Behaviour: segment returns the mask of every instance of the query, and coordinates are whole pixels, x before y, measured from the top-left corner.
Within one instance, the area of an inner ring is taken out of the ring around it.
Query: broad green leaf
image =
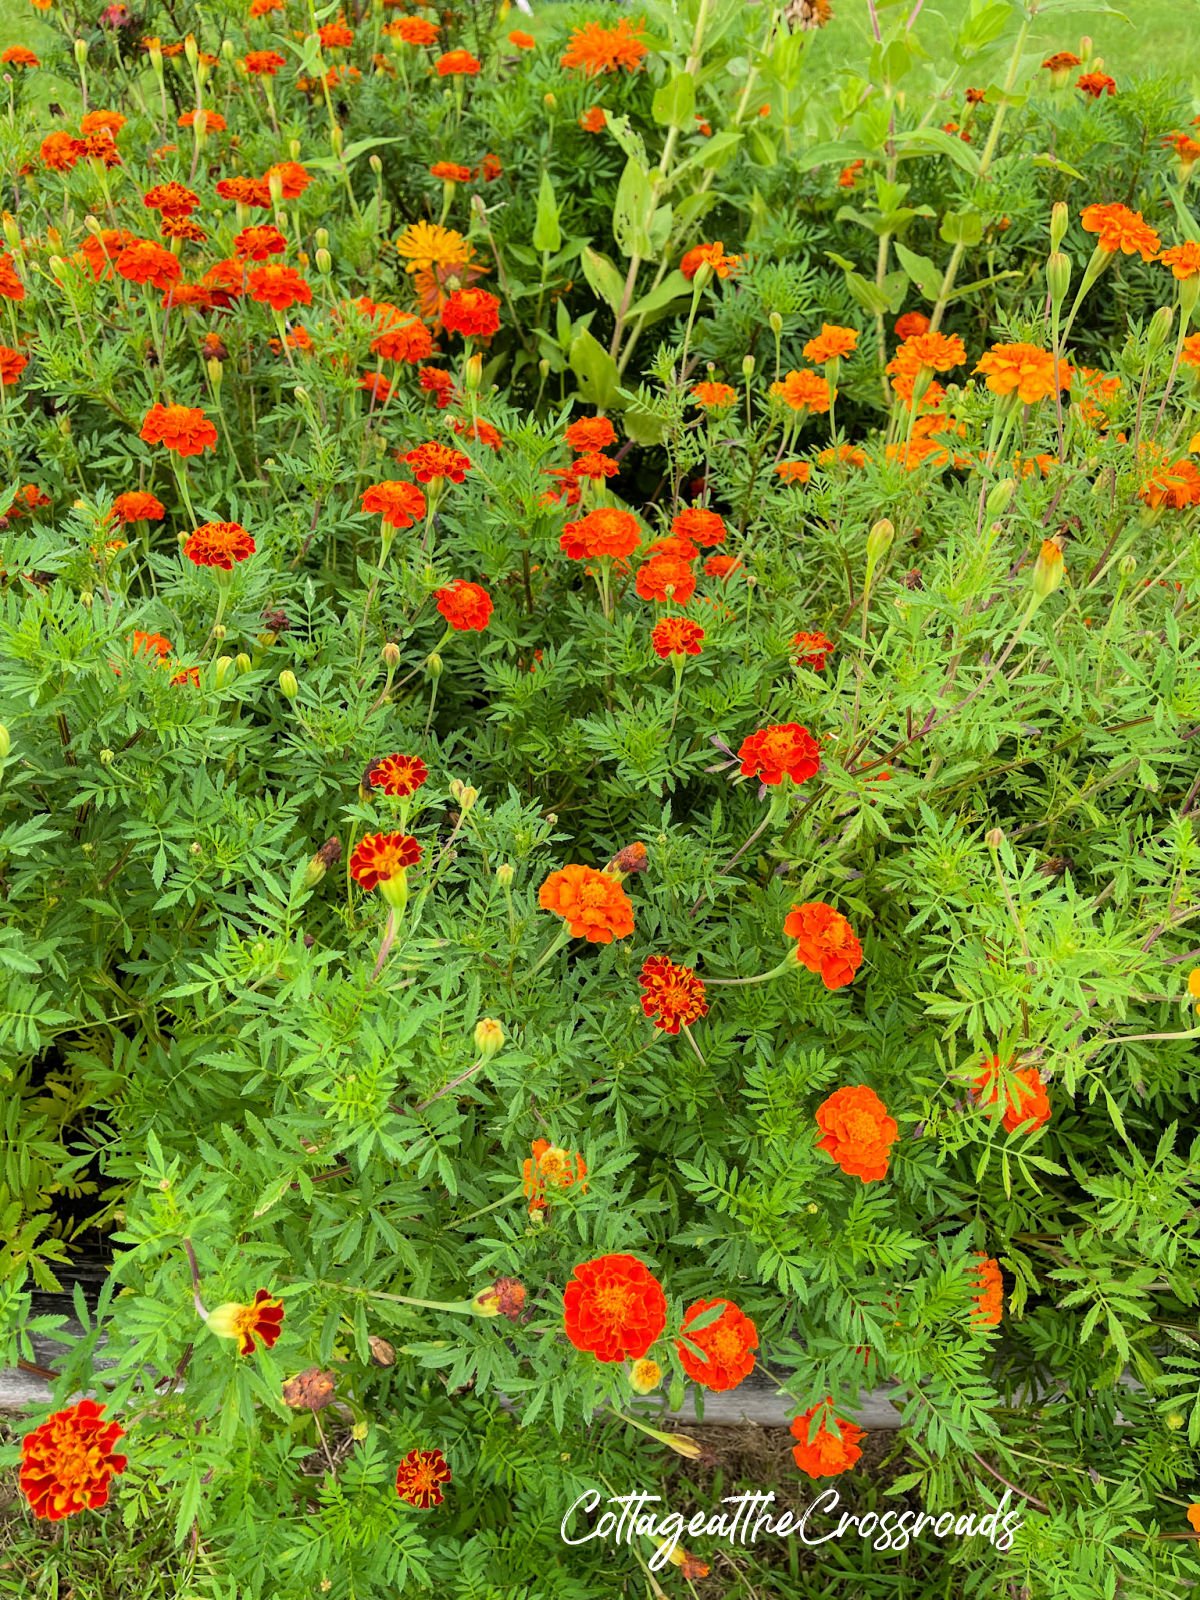
[[[894,245],[898,260],[911,281],[928,299],[936,301],[940,292],[943,275],[929,258],[916,254],[897,240]]]
[[[624,292],[624,279],[609,257],[586,245],[581,253],[580,259],[585,278],[595,294],[616,313]]]
[[[553,253],[561,249],[562,237],[559,221],[559,212],[554,189],[548,172],[543,169],[538,193],[535,224],[532,236],[532,242],[535,248],[543,252]]]
[[[583,399],[599,408],[610,408],[617,398],[619,383],[616,364],[612,357],[586,329],[576,334],[571,344],[569,358],[571,369],[575,373]]]
[[[652,103],[652,115],[658,124],[682,130],[690,125],[693,119],[695,103],[695,80],[691,73],[679,72],[655,92]]]

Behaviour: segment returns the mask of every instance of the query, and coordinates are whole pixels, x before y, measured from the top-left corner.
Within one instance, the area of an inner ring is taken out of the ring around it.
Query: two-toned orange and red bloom
[[[861,1443],[866,1431],[854,1423],[833,1416],[833,1398],[829,1397],[795,1418],[790,1427],[791,1435],[799,1441],[791,1450],[797,1467],[813,1480],[841,1474],[854,1466],[862,1456]]]
[[[821,765],[819,746],[807,728],[794,722],[780,725],[773,725],[749,735],[743,740],[738,752],[742,776],[755,777],[766,786],[780,785],[786,778],[799,785],[817,774]]]
[[[441,1487],[452,1480],[452,1473],[440,1449],[425,1450],[413,1449],[400,1461],[396,1476],[396,1493],[403,1502],[418,1509],[428,1509],[442,1503],[445,1498]]]
[[[390,798],[409,798],[428,780],[428,770],[424,761],[419,757],[398,753],[393,753],[370,762],[364,777],[364,786],[368,789],[377,789]]]
[[[595,943],[608,943],[628,936],[634,931],[633,906],[616,876],[585,865],[571,864],[550,874],[539,889],[539,906],[563,918],[571,936]]]
[[[531,1156],[523,1162],[523,1190],[529,1201],[530,1214],[547,1208],[547,1191],[553,1189],[566,1190],[578,1184],[581,1193],[587,1193],[587,1166],[582,1154],[554,1145],[544,1138],[532,1141]]]
[[[17,1485],[37,1518],[57,1522],[84,1510],[100,1508],[107,1503],[112,1479],[126,1470],[127,1458],[113,1449],[125,1432],[116,1421],[103,1418],[105,1406],[89,1398],[51,1414],[42,1424],[23,1437]]]
[[[565,1334],[572,1345],[606,1363],[641,1359],[663,1332],[666,1325],[667,1302],[662,1286],[645,1264],[631,1254],[609,1254],[577,1265],[563,1295]]]
[[[815,672],[824,671],[828,656],[835,650],[835,644],[821,631],[799,631],[793,637],[792,646],[795,659],[798,665],[802,665]]]
[[[437,609],[452,630],[457,632],[486,631],[494,608],[491,598],[480,585],[469,580],[457,579],[450,585],[435,589],[434,594]]]
[[[707,266],[718,279],[725,279],[735,274],[741,265],[741,257],[725,253],[722,241],[697,245],[688,250],[680,260],[678,269],[688,281],[693,281],[701,268]]]
[[[234,566],[255,553],[255,540],[239,522],[206,522],[189,535],[184,545],[184,554],[194,565],[219,569],[230,573]]]
[[[753,1370],[759,1341],[756,1326],[733,1301],[717,1299],[699,1299],[685,1310],[680,1331],[704,1353],[700,1356],[683,1340],[676,1341],[676,1349],[682,1366],[687,1375],[704,1388],[716,1392],[724,1392],[737,1387]],[[717,1307],[721,1307],[720,1315],[694,1331],[689,1326]]]
[[[807,902],[793,907],[784,922],[784,933],[796,941],[795,959],[810,971],[819,974],[827,989],[843,988],[852,981],[863,960],[862,947],[848,920],[833,907],[823,902]]]
[[[640,598],[660,604],[686,605],[695,592],[696,578],[687,560],[664,550],[650,555],[638,568],[635,581],[635,590]]]
[[[984,1069],[974,1080],[974,1087],[980,1105],[993,1106],[1004,1094],[1005,1104],[1003,1126],[1009,1134],[1021,1130],[1030,1134],[1049,1122],[1052,1113],[1049,1099],[1040,1073],[1036,1067],[1020,1068],[1014,1072],[1002,1071],[998,1055],[987,1059]]]
[[[362,495],[361,504],[363,512],[377,514],[386,526],[393,529],[407,529],[426,514],[427,504],[425,497],[415,485],[401,480],[386,480],[368,487]]]
[[[197,456],[207,449],[215,449],[218,436],[216,427],[200,409],[176,404],[167,406],[157,402],[146,414],[140,433],[141,438],[150,444],[159,444],[182,457]]]
[[[368,893],[378,888],[389,905],[402,905],[407,897],[407,870],[419,862],[424,851],[416,837],[400,832],[367,834],[357,845],[350,858],[349,865],[350,876]]]
[[[817,1147],[827,1152],[843,1171],[866,1182],[878,1181],[887,1175],[890,1149],[898,1136],[898,1126],[877,1094],[865,1084],[839,1088],[818,1107],[815,1120],[822,1136]]]
[[[407,451],[402,459],[411,469],[418,482],[428,484],[437,480],[444,480],[461,485],[472,466],[470,457],[463,452],[439,442],[426,442]]]
[[[668,617],[658,622],[651,631],[651,645],[656,654],[663,659],[682,661],[683,657],[701,655],[705,632],[698,623],[683,617]]]
[[[641,527],[636,517],[631,513],[616,507],[600,507],[589,512],[578,521],[565,523],[560,538],[560,547],[572,561],[602,559],[624,560],[638,548],[641,542]]]
[[[259,1343],[269,1350],[274,1346],[280,1335],[284,1318],[283,1302],[264,1288],[259,1288],[251,1303],[227,1302],[210,1311],[205,1318],[206,1326],[217,1336],[236,1340],[239,1354],[246,1356],[253,1354]]]
[[[690,966],[678,965],[664,955],[651,955],[643,964],[638,981],[643,991],[641,1002],[643,1011],[657,1029],[674,1035],[707,1014],[708,1008],[704,983]]]

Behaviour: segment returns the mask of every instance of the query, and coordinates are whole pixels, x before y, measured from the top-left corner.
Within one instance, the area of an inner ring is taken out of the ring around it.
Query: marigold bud
[[[1016,481],[1011,478],[1006,478],[995,484],[987,496],[986,511],[989,518],[995,518],[1003,514],[1010,504],[1016,489]]]
[[[1033,573],[1033,587],[1035,595],[1039,600],[1045,599],[1060,586],[1064,573],[1063,554],[1058,545],[1050,540],[1045,540],[1042,545]]]
[[[214,393],[219,393],[223,379],[223,363],[215,357],[210,357],[205,364],[210,383]]]
[[[1132,553],[1128,553],[1120,558],[1118,565],[1118,573],[1125,578],[1133,577],[1137,569],[1137,559]]]
[[[376,153],[372,153],[368,159],[368,164],[372,172],[377,176],[381,175],[383,168],[382,160]]]
[[[315,251],[315,263],[317,271],[321,276],[330,276],[332,269],[332,256],[328,249],[321,247]]]
[[[328,248],[330,243],[330,235],[328,231],[325,227],[320,227],[315,230],[314,241],[317,248]]]
[[[298,681],[295,674],[290,669],[286,669],[279,674],[278,683],[280,691],[287,700],[292,701],[297,697],[299,689]]]
[[[234,665],[233,658],[227,655],[222,655],[215,660],[214,667],[214,678],[215,686],[219,689],[223,688]]]
[[[401,653],[398,646],[393,641],[389,641],[381,648],[381,659],[389,669],[394,669],[400,663]]]
[[[111,748],[105,747],[100,750],[99,755],[99,760],[101,765],[106,767],[111,765],[115,760],[115,753]]]
[[[1159,307],[1152,317],[1148,328],[1147,339],[1148,349],[1152,352],[1157,352],[1165,343],[1169,335],[1174,316],[1174,306]]]
[[[1066,298],[1070,287],[1072,267],[1070,258],[1064,253],[1056,250],[1049,256],[1047,264],[1047,280],[1053,305],[1061,306]]]
[[[78,67],[82,70],[86,63],[89,51],[88,41],[81,39],[75,39],[73,45],[74,58]]]
[[[662,1370],[657,1362],[649,1358],[643,1358],[634,1362],[629,1374],[630,1387],[639,1395],[649,1394],[660,1386],[662,1378]]]
[[[873,568],[890,548],[894,538],[895,531],[893,523],[887,518],[882,518],[873,525],[868,534],[866,548],[868,564]]]
[[[320,881],[329,869],[336,865],[342,854],[342,849],[339,837],[335,835],[330,837],[311,858],[306,869],[304,881],[305,887],[312,887]]]
[[[1050,227],[1050,240],[1052,252],[1058,252],[1069,228],[1070,214],[1069,208],[1064,201],[1055,202],[1051,212]]]
[[[998,827],[994,827],[988,831],[985,837],[985,841],[990,851],[998,851],[1004,843],[1005,837],[1004,830]]]
[[[445,667],[440,653],[434,652],[427,657],[424,666],[429,677],[435,679],[440,678]]]
[[[783,320],[781,316],[778,312],[772,312],[768,319],[770,330],[777,337],[781,334],[783,325]]]
[[[294,161],[298,161],[300,157],[302,145],[300,139],[292,139],[289,143],[289,158]]]
[[[268,179],[268,188],[273,207],[277,210],[282,202],[283,194],[283,178],[280,172],[272,172]]]
[[[243,675],[249,672],[252,668],[252,661],[250,656],[245,652],[239,652],[235,658],[235,663],[238,673]]]
[[[190,33],[186,37],[184,43],[184,50],[185,56],[190,65],[195,69],[199,56],[198,46],[194,34]]]
[[[706,261],[699,266],[692,279],[693,295],[699,295],[707,287],[714,275],[712,264]]]
[[[5,725],[0,724],[0,760],[7,758],[11,750],[11,737],[9,731]]]
[[[496,879],[502,889],[506,890],[510,888],[514,880],[515,871],[511,863],[500,863],[496,870]]]
[[[18,250],[21,245],[21,236],[19,226],[11,212],[5,211],[2,219],[5,238],[11,250]],[[95,220],[88,216],[87,221]]]
[[[494,1057],[504,1045],[505,1037],[502,1025],[493,1018],[483,1018],[476,1025],[474,1031],[474,1041],[476,1049],[484,1059]]]
[[[556,95],[552,92],[547,92],[544,96],[544,105],[549,112],[553,113],[557,108],[557,100]]]
[[[754,356],[751,353],[743,357],[741,367],[743,378],[748,381],[753,377],[756,365]]]
[[[1179,1411],[1168,1413],[1165,1419],[1166,1427],[1172,1431],[1178,1431],[1184,1427],[1186,1419]]]
[[[335,155],[341,157],[344,146],[344,136],[341,126],[335,123],[331,128],[330,135],[330,143]]]
[[[463,387],[468,392],[477,392],[481,385],[483,365],[482,357],[477,353],[472,355],[464,362],[463,377]]]

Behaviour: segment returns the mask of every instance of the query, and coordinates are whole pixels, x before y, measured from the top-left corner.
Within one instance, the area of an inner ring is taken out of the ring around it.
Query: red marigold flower
[[[146,208],[156,210],[163,216],[189,216],[200,203],[199,195],[181,183],[174,181],[152,187],[143,195],[143,203]]]
[[[127,245],[136,242],[136,236],[124,229],[101,230],[96,234],[88,234],[81,244],[80,250],[93,277],[98,281],[112,275],[114,262]]]
[[[629,1254],[609,1254],[577,1265],[563,1293],[565,1334],[575,1348],[595,1355],[598,1360],[609,1363],[642,1358],[665,1329],[667,1304],[661,1284],[641,1261]]]
[[[1120,203],[1095,204],[1085,207],[1081,215],[1081,224],[1085,232],[1096,233],[1098,247],[1107,254],[1138,254],[1147,262],[1155,260],[1160,250],[1160,239],[1156,231],[1145,222],[1141,213],[1132,211]]]
[[[273,76],[286,64],[284,56],[275,51],[267,50],[248,51],[242,60],[248,74],[269,77]]]
[[[406,44],[417,46],[425,46],[436,42],[439,31],[438,26],[422,17],[402,17],[386,25],[384,32]]]
[[[687,1375],[703,1387],[714,1392],[724,1392],[736,1388],[753,1370],[759,1341],[756,1326],[733,1301],[700,1299],[686,1309],[680,1331],[705,1353],[700,1357],[684,1340],[677,1341],[676,1348],[682,1366]],[[689,1332],[689,1325],[706,1312],[722,1306],[720,1316],[694,1332]]]
[[[695,590],[695,575],[687,562],[665,553],[653,555],[638,568],[636,579],[636,592],[643,599],[660,603],[687,604]]]
[[[427,506],[426,498],[416,486],[401,480],[388,480],[368,487],[363,493],[361,503],[363,512],[378,514],[387,526],[397,529],[405,529],[413,526],[415,521],[426,514]]]
[[[428,769],[420,758],[398,753],[394,753],[371,762],[365,774],[367,787],[381,789],[385,795],[395,798],[406,798],[412,795],[428,780]]]
[[[899,316],[894,326],[894,331],[897,337],[905,341],[917,335],[927,332],[930,326],[930,318],[925,314],[918,311],[908,311]]]
[[[593,106],[583,113],[578,119],[579,125],[584,131],[594,134],[602,132],[607,124],[607,117],[603,108],[599,106]]]
[[[860,159],[852,162],[841,170],[837,181],[839,187],[851,189],[856,188],[858,178],[865,164],[864,160]]]
[[[585,865],[572,864],[550,874],[539,889],[539,906],[559,916],[566,922],[571,936],[592,942],[607,944],[633,933],[634,923],[632,905],[619,881],[609,874]]]
[[[456,76],[477,76],[481,70],[481,62],[466,49],[457,49],[440,55],[435,64],[435,69],[439,77]]]
[[[154,241],[134,240],[121,251],[114,263],[116,273],[128,281],[144,284],[148,283],[160,289],[166,289],[179,280],[182,270],[179,259],[169,251]]]
[[[865,1182],[880,1180],[887,1175],[890,1149],[898,1136],[898,1126],[876,1093],[867,1086],[857,1085],[839,1088],[818,1107],[815,1120],[822,1135],[816,1147],[827,1152],[844,1172]]]
[[[398,1467],[396,1477],[396,1491],[401,1500],[415,1508],[426,1510],[442,1503],[444,1498],[441,1485],[452,1481],[451,1471],[440,1449],[425,1450],[413,1449],[403,1459]]]
[[[445,161],[439,161],[430,166],[429,171],[432,176],[444,182],[459,183],[465,183],[470,181],[472,176],[472,170],[469,166]]]
[[[264,174],[262,180],[270,189],[270,181],[273,177],[279,180],[282,200],[291,200],[299,198],[313,181],[311,176],[302,164],[291,159],[271,165]]]
[[[17,382],[28,364],[28,357],[21,351],[0,344],[0,387],[12,386]]]
[[[974,1269],[976,1310],[972,1313],[972,1320],[979,1326],[995,1326],[1001,1322],[1003,1314],[1003,1279],[999,1264],[996,1260],[978,1253],[979,1265]]]
[[[706,410],[723,410],[729,408],[737,401],[737,391],[728,384],[707,381],[696,384],[691,390],[689,397],[695,405]]]
[[[354,41],[354,32],[343,21],[339,20],[324,25],[318,28],[318,36],[323,47],[333,49],[350,47]]]
[[[478,417],[473,421],[456,418],[451,420],[451,425],[456,435],[482,444],[496,452],[500,451],[503,445],[503,437],[493,425],[484,419]]]
[[[664,660],[672,657],[697,656],[701,654],[704,629],[698,624],[686,618],[668,617],[658,622],[651,632],[651,644],[656,654]]]
[[[546,1209],[546,1192],[548,1188],[567,1189],[578,1183],[582,1194],[587,1192],[587,1165],[582,1155],[554,1145],[542,1138],[531,1143],[531,1157],[523,1162],[523,1190],[530,1202],[530,1213]]]
[[[1115,95],[1117,87],[1115,80],[1110,76],[1101,72],[1095,72],[1081,75],[1077,81],[1077,88],[1087,96],[1096,99],[1102,98],[1106,95]]]
[[[235,236],[233,243],[235,256],[241,259],[262,262],[267,260],[272,255],[285,253],[288,244],[283,234],[273,225],[249,226]]]
[[[239,522],[211,522],[202,525],[189,536],[184,545],[184,553],[195,565],[220,568],[225,571],[232,571],[234,565],[246,559],[255,552],[255,540]]]
[[[1042,68],[1053,73],[1062,73],[1082,64],[1080,57],[1069,51],[1060,51],[1049,56],[1042,63]]]
[[[684,510],[676,515],[671,524],[672,533],[702,547],[712,547],[724,542],[727,532],[726,524],[720,515],[706,508],[692,507]]]
[[[641,544],[641,529],[636,517],[631,513],[614,507],[601,507],[590,512],[579,521],[566,523],[560,536],[560,547],[571,560],[591,560],[605,557],[624,561]]]
[[[975,1079],[974,1086],[980,1105],[994,1105],[1003,1091],[1006,1097],[1003,1125],[1008,1134],[1019,1129],[1027,1133],[1033,1133],[1051,1119],[1051,1107],[1040,1073],[1036,1067],[1019,1068],[1014,1074],[1006,1074],[1001,1071],[998,1055],[987,1059],[984,1069]]]
[[[89,134],[83,141],[82,156],[97,161],[106,168],[121,166],[122,162],[112,134],[107,129]]]
[[[743,776],[757,776],[764,785],[772,786],[781,783],[786,776],[799,785],[817,773],[821,764],[818,744],[806,727],[793,723],[773,725],[747,736],[739,749],[740,771]]]
[[[312,304],[312,291],[310,286],[293,267],[272,263],[250,271],[246,280],[248,293],[254,301],[270,305],[275,311],[283,311],[296,304]]]
[[[372,396],[375,402],[381,404],[386,402],[392,390],[392,386],[388,379],[378,372],[363,372],[359,377],[357,387],[365,391]]]
[[[256,1290],[252,1304],[233,1302],[222,1304],[207,1314],[206,1325],[218,1337],[237,1339],[239,1355],[252,1355],[256,1348],[256,1341],[268,1349],[272,1348],[280,1336],[284,1314],[283,1303],[264,1288]]]
[[[368,834],[359,843],[350,857],[349,868],[351,877],[369,892],[381,885],[385,886],[382,892],[387,896],[386,886],[394,880],[401,879],[408,868],[418,863],[423,853],[421,845],[413,836],[398,832]]]
[[[408,451],[402,458],[410,467],[419,482],[426,483],[436,480],[446,480],[461,484],[472,465],[470,458],[464,453],[439,442],[427,442]]]
[[[706,575],[722,580],[728,579],[735,572],[741,569],[743,564],[738,558],[726,555],[716,555],[709,558],[704,562],[703,570]]]
[[[576,482],[583,479],[601,482],[617,475],[620,470],[619,462],[603,453],[589,452],[578,456],[573,463],[570,471]]]
[[[216,185],[216,192],[219,197],[243,205],[268,210],[272,204],[269,186],[265,179],[256,179],[242,175],[220,180]]]
[[[829,411],[832,398],[836,397],[837,390],[832,391],[826,378],[813,370],[805,368],[788,372],[782,381],[771,383],[769,393],[793,410],[825,413]]]
[[[831,1396],[795,1418],[790,1427],[791,1434],[799,1441],[792,1451],[796,1465],[812,1479],[837,1475],[854,1466],[863,1454],[859,1443],[866,1435],[864,1430],[856,1424],[833,1416]],[[814,1431],[813,1424],[819,1412],[821,1416]]]
[[[490,337],[500,329],[499,300],[487,291],[474,287],[459,288],[449,295],[441,312],[441,322],[448,332],[457,333],[464,337]]]
[[[797,654],[797,663],[803,665],[816,672],[824,670],[828,656],[835,648],[834,643],[822,632],[800,631],[793,636],[793,647]]]
[[[113,1450],[124,1431],[116,1421],[103,1419],[104,1406],[89,1398],[56,1412],[22,1439],[18,1485],[37,1518],[56,1522],[86,1509],[97,1509],[107,1504],[112,1478],[126,1471],[127,1457]]]
[[[109,520],[115,520],[124,525],[138,521],[161,521],[165,515],[165,507],[157,497],[147,492],[137,491],[126,491],[116,497],[109,515]]]
[[[850,355],[855,350],[859,336],[856,330],[825,323],[820,334],[807,342],[803,352],[806,360],[821,364]]]
[[[717,278],[725,279],[736,273],[741,264],[741,257],[736,255],[726,255],[723,248],[723,242],[700,244],[686,252],[679,262],[679,269],[685,278],[692,281],[702,266],[709,265]]]
[[[0,63],[23,68],[34,68],[40,65],[39,59],[33,51],[21,46],[10,46],[0,54]]]
[[[477,176],[486,183],[493,183],[503,175],[503,166],[498,156],[493,153],[486,153],[482,159]]]
[[[666,956],[652,955],[644,961],[638,981],[644,992],[641,998],[642,1009],[657,1029],[676,1036],[682,1026],[687,1026],[706,1015],[709,1010],[704,983],[690,967],[675,964]]]
[[[484,631],[487,627],[494,607],[490,597],[479,584],[457,578],[450,586],[440,588],[434,591],[438,611],[455,631]]]
[[[609,417],[579,417],[567,426],[564,436],[566,443],[574,452],[584,454],[601,451],[617,441],[617,435]]]
[[[590,21],[573,31],[560,63],[564,68],[580,70],[589,77],[621,71],[632,72],[637,71],[648,51],[640,32],[644,25],[641,20],[631,23],[628,18],[622,16],[614,27],[608,28],[598,21]]]
[[[834,908],[823,902],[809,902],[793,907],[784,922],[784,933],[797,941],[796,959],[809,970],[820,975],[826,988],[834,989],[846,986],[852,981],[863,959],[862,947],[846,918]]]
[[[453,375],[448,372],[434,367],[423,366],[418,369],[418,382],[421,389],[436,396],[437,409],[443,410],[453,403],[455,395]]]

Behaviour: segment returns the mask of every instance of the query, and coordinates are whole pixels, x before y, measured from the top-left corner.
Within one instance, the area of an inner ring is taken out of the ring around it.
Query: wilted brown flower
[[[332,1402],[335,1397],[336,1382],[335,1373],[312,1366],[284,1384],[282,1391],[283,1402],[294,1409],[305,1409],[315,1412],[322,1410]]]

